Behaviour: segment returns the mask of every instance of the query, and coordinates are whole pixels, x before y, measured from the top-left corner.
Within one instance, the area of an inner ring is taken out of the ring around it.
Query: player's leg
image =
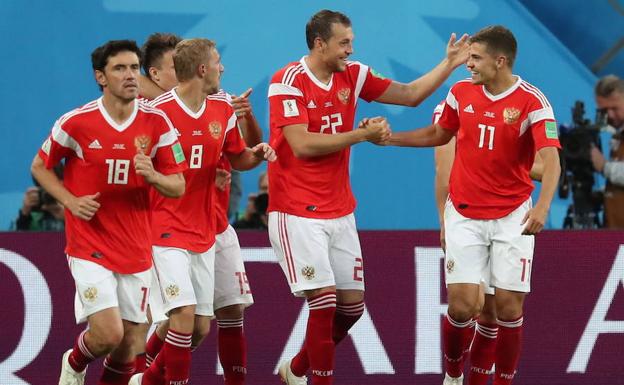
[[[489,242],[487,238],[486,221],[478,221],[467,218],[458,213],[449,199],[445,208],[445,226],[446,240],[445,267],[445,278],[447,287],[448,307],[447,315],[443,321],[443,346],[445,367],[446,371],[445,384],[461,384],[463,377],[464,357],[474,334],[474,325],[473,318],[480,312],[480,284],[484,270],[488,264],[489,252]]]
[[[336,307],[336,293],[334,276],[328,255],[329,241],[327,233],[327,220],[304,218],[272,211],[269,215],[269,236],[280,265],[288,281],[292,294],[305,296],[308,302],[309,314],[304,344],[301,351],[289,362],[285,362],[280,365],[280,375],[287,384],[305,384],[305,370],[307,365],[301,364],[307,355],[313,384],[331,384],[333,380],[333,370],[335,346],[332,339],[333,320]]]
[[[147,321],[146,313],[149,291],[151,284],[151,272],[147,270],[143,272],[132,274],[115,274],[117,285],[116,290],[119,303],[119,311],[123,324],[124,333],[121,342],[106,357],[104,361],[104,369],[99,382],[100,385],[126,385],[135,371],[136,348],[138,339],[143,338],[140,325]]]
[[[356,227],[354,215],[349,215],[332,221],[333,230],[330,240],[330,260],[335,276],[337,292],[337,301],[333,332],[333,341],[337,345],[347,336],[349,331],[360,318],[364,311],[364,264],[358,235]]]
[[[74,384],[83,384],[87,366],[94,360],[107,354],[119,344],[123,337],[123,328],[119,311],[116,290],[117,283],[113,273],[109,270],[95,263],[77,258],[68,257],[70,270],[76,284],[75,310],[77,324],[88,320],[89,327],[78,336],[72,349],[67,351],[63,356],[59,385]]]
[[[497,227],[493,237],[492,268],[492,283],[496,288],[496,309],[499,328],[497,338],[494,381],[494,385],[506,385],[511,384],[516,372],[521,350],[523,327],[523,305],[525,296],[530,290],[530,281],[534,247],[534,237],[522,235],[522,221],[526,213],[531,208],[531,202],[528,200],[507,216],[496,221]]]
[[[215,315],[217,319],[217,341],[219,358],[224,371],[225,385],[244,385],[247,369],[247,346],[244,331],[244,310],[254,302],[242,257],[237,235],[233,227],[229,226],[224,232],[217,235],[216,241],[215,270]]]
[[[486,385],[492,373],[492,368],[495,358],[496,344],[498,328],[496,313],[496,304],[493,290],[490,294],[485,294],[484,303],[477,320],[476,331],[470,350],[470,373],[468,379],[468,385]]]
[[[162,311],[168,315],[168,322],[159,324],[157,331],[150,339],[149,344],[155,338],[164,337],[164,342],[160,352],[141,378],[141,385],[150,385],[174,382],[183,383],[189,379],[191,355],[190,351],[192,334],[193,333],[195,308],[197,301],[195,290],[189,273],[192,269],[194,254],[183,249],[177,248],[154,246],[153,250],[154,266],[158,282],[158,286],[164,305]]]

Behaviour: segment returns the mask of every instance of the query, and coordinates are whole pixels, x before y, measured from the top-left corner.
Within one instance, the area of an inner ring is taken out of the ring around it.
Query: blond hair
[[[211,40],[203,38],[196,38],[192,39],[187,39],[183,40],[176,45],[173,57],[174,65],[177,79],[181,82],[190,80],[195,76],[198,66],[207,62],[211,54],[211,50],[216,47],[215,42]]]

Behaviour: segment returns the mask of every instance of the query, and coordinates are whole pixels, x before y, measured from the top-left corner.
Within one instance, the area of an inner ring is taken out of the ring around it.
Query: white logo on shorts
[[[455,265],[455,264],[454,260],[449,259],[446,264],[446,267],[447,271],[449,274],[453,272]]]
[[[314,267],[310,266],[306,266],[302,268],[301,273],[307,280],[311,280],[314,279],[315,275],[315,271]]]
[[[98,295],[98,291],[96,287],[89,287],[91,288],[87,288],[84,292],[83,295],[86,300],[90,302],[94,302],[97,299]]]
[[[180,289],[177,285],[173,284],[172,284],[167,287],[166,286],[165,292],[168,298],[173,298],[177,297],[180,293]]]

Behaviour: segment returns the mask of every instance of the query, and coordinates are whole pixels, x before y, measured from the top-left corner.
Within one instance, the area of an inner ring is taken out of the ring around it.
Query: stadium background
[[[595,75],[589,67],[622,37],[622,0],[566,1],[511,0],[455,1],[317,1],[313,2],[271,1],[198,1],[112,0],[51,2],[11,0],[0,3],[0,37],[5,75],[0,78],[0,128],[2,135],[0,201],[0,231],[8,228],[21,203],[25,189],[30,185],[29,162],[58,116],[100,95],[89,64],[91,49],[109,39],[132,38],[141,44],[152,31],[173,32],[185,37],[205,36],[217,41],[226,69],[222,87],[235,94],[253,86],[252,101],[258,118],[266,130],[268,120],[266,96],[269,77],[275,70],[305,54],[304,26],[310,15],[322,8],[341,10],[351,17],[356,37],[354,59],[368,64],[387,77],[406,82],[423,74],[440,61],[450,32],[471,33],[488,24],[503,24],[513,30],[519,42],[519,55],[514,72],[536,85],[549,97],[560,123],[570,122],[570,110],[576,99],[585,102],[588,118],[594,118],[593,86],[598,76],[613,73],[624,76],[624,56],[622,52]],[[338,353],[337,384],[350,385],[415,383],[440,384],[440,368],[438,323],[444,307],[436,231],[420,231],[438,227],[433,194],[433,152],[429,149],[385,149],[363,143],[352,150],[352,182],[359,204],[357,216],[360,229],[411,230],[419,231],[363,231],[363,250],[367,257],[368,311],[370,318]],[[548,232],[538,238],[533,292],[527,303],[527,338],[517,384],[601,384],[621,382],[621,347],[624,343],[624,252],[622,232]],[[60,356],[80,327],[73,324],[71,305],[72,281],[62,259],[62,234],[0,234],[0,291],[5,298],[0,320],[0,385],[50,384],[56,381]],[[274,383],[270,375],[280,357],[296,348],[302,336],[302,303],[290,297],[280,271],[272,264],[265,233],[241,234],[257,304],[249,310],[247,321],[250,344],[250,385]],[[427,125],[434,107],[453,82],[468,75],[461,67],[440,90],[416,109],[361,103],[358,116],[387,115],[395,131]],[[203,382],[219,383],[212,341],[202,349],[193,369]],[[560,228],[568,202],[558,199],[553,204],[548,227]],[[244,174],[244,195],[255,190],[259,170]],[[100,368],[96,363],[90,370],[91,385]]]
[[[131,38],[141,44],[153,31],[173,32],[185,37],[203,36],[216,40],[226,69],[222,82],[223,88],[232,93],[239,93],[252,86],[254,90],[251,99],[267,139],[268,113],[267,91],[269,78],[276,70],[306,54],[304,27],[311,14],[324,7],[343,11],[351,17],[355,34],[355,52],[351,59],[362,61],[387,77],[407,82],[427,72],[443,58],[445,45],[451,32],[472,33],[486,25],[500,23],[512,29],[520,43],[515,72],[542,90],[550,100],[559,122],[570,122],[570,108],[577,99],[584,100],[590,119],[594,116],[593,86],[597,78],[588,67],[622,36],[622,17],[608,0],[582,1],[493,0],[489,1],[447,0],[437,1],[327,1],[299,2],[271,0],[263,1],[170,1],[136,0],[60,1],[56,2],[9,0],[0,4],[1,23],[0,28],[5,75],[0,78],[0,103],[3,107],[0,122],[3,138],[0,165],[3,177],[0,186],[0,229],[7,229],[20,207],[25,189],[32,184],[29,167],[32,157],[59,115],[98,97],[100,93],[93,79],[89,55],[94,48],[109,39]],[[352,184],[359,204],[356,214],[361,229],[432,229],[438,226],[433,193],[433,150],[427,149],[379,148],[369,144],[354,146],[352,153]],[[416,109],[361,102],[358,117],[380,115],[388,116],[395,131],[428,125],[434,106],[443,98],[452,83],[469,75],[465,68],[459,68],[439,90]],[[560,228],[567,203],[557,199],[553,205],[548,227]],[[243,206],[247,194],[256,190],[258,170],[243,174],[244,187]],[[601,73],[623,73],[624,56],[622,52]]]

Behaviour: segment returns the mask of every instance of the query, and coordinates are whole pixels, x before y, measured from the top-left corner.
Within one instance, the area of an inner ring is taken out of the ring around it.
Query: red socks
[[[476,332],[470,351],[470,357],[471,365],[468,380],[468,385],[486,385],[492,372],[491,370],[494,363],[497,342],[498,324],[487,324],[477,323]]]
[[[523,317],[509,321],[498,320],[499,329],[496,350],[496,357],[495,361],[496,367],[495,372],[494,385],[507,385],[511,384],[515,374],[521,350]]]
[[[147,341],[145,349],[145,357],[146,367],[149,367],[152,363],[161,350],[164,344],[164,341],[160,339],[160,338],[156,332],[154,332]]]
[[[135,360],[127,363],[121,363],[112,361],[111,357],[107,356],[104,361],[104,369],[99,382],[98,381],[98,385],[127,385],[130,378],[135,372]]]
[[[335,345],[332,338],[332,328],[336,306],[336,297],[335,293],[325,293],[312,298],[308,298],[309,316],[307,325],[305,349],[307,350],[311,373],[311,379],[312,385],[329,385],[333,384],[334,357]]]
[[[471,319],[462,323],[454,320],[447,314],[443,322],[442,332],[443,336],[443,345],[445,369],[449,376],[454,377],[459,377],[463,374],[464,354],[470,345],[474,331],[473,326],[475,322]]]
[[[224,371],[225,385],[243,385],[244,383],[247,370],[247,354],[246,341],[243,329],[243,318],[238,319],[227,319],[217,320],[218,332],[218,346],[219,358]]]
[[[68,361],[71,367],[77,372],[83,372],[86,368],[89,363],[96,359],[87,346],[85,342],[84,337],[87,331],[86,329],[78,336],[74,345],[73,349],[68,358]]]

